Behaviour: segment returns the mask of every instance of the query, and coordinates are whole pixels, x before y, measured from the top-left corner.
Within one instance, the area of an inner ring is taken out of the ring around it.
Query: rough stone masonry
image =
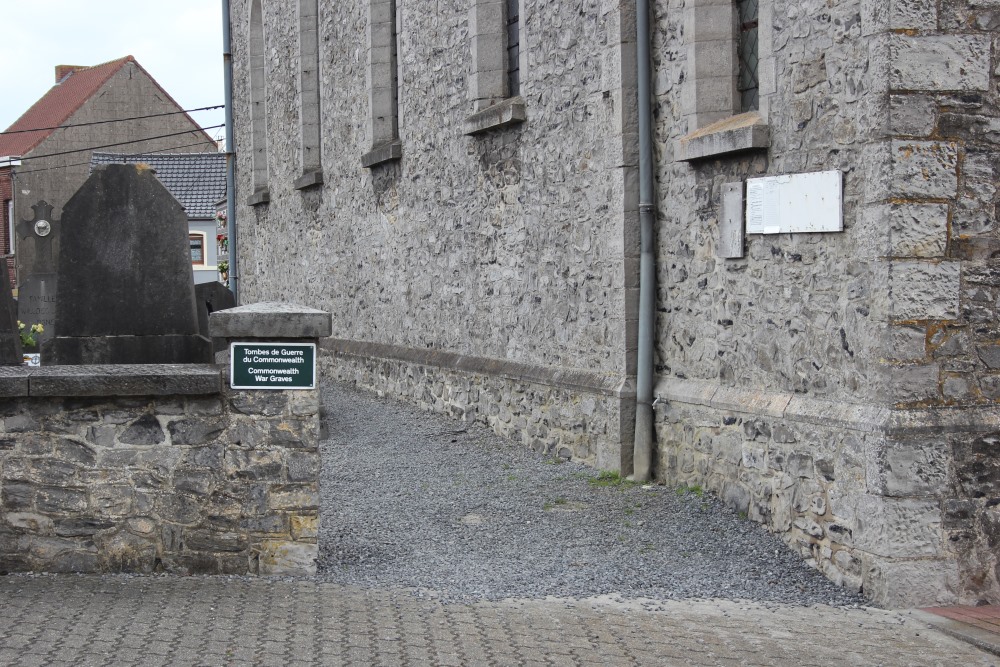
[[[315,572],[319,521],[319,390],[230,390],[225,363],[196,365],[120,365],[25,368],[0,368],[0,570],[56,572],[159,572],[229,574],[307,574]],[[329,332],[329,314],[284,304],[256,304],[211,314],[211,334],[219,339],[309,341]]]
[[[1000,601],[1000,450],[1000,361],[997,169],[1000,5],[991,0],[763,0],[756,18],[758,105],[744,113],[736,101],[736,6],[720,0],[653,2],[653,77],[657,195],[657,477],[668,483],[702,484],[771,529],[829,576],[886,604]],[[492,1],[397,3],[398,142],[396,158],[361,166],[371,147],[369,98],[369,2],[320,3],[318,22],[323,183],[295,187],[303,172],[297,3],[261,3],[261,25],[250,26],[253,0],[232,3],[238,156],[265,161],[269,201],[240,198],[244,294],[256,299],[296,298],[340,313],[325,363],[334,375],[488,424],[543,451],[629,472],[637,340],[638,230],[635,4],[608,0],[520,3],[520,99],[496,101],[499,109],[523,108],[525,120],[465,135],[480,105],[487,45]],[[718,257],[721,191],[754,176],[841,171],[843,233],[748,234],[742,259]],[[251,131],[251,90],[256,84],[266,121],[266,143]],[[250,27],[263,37],[261,77],[250,80]],[[249,165],[241,170],[240,193],[254,192]]]

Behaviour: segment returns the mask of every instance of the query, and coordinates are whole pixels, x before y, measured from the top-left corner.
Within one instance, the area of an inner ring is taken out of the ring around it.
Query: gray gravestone
[[[32,220],[19,222],[15,227],[19,238],[18,255],[30,244],[32,260],[29,264],[22,264],[23,276],[18,291],[17,318],[27,326],[43,324],[43,332],[36,337],[40,344],[54,336],[57,293],[56,253],[58,246],[60,222],[52,218],[52,206],[45,202],[41,201],[33,206],[34,216]]]
[[[205,337],[209,337],[209,315],[214,312],[228,309],[236,306],[235,298],[231,290],[216,280],[195,285],[195,292],[197,304],[199,332]],[[225,346],[225,339],[213,340],[213,347],[215,352],[220,352],[220,345]]]
[[[13,299],[6,262],[1,265],[3,276],[0,282],[0,365],[13,365],[20,366],[23,362],[22,348],[17,325],[16,304]]]
[[[97,168],[64,207],[58,267],[60,293],[56,309],[56,337],[46,342],[42,348],[43,359],[53,364],[180,363],[207,363],[212,360],[210,341],[199,334],[188,234],[188,221],[183,209],[147,166],[119,164]]]

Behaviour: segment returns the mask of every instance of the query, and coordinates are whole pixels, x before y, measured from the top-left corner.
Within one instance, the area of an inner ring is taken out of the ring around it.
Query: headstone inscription
[[[57,272],[56,262],[60,232],[60,222],[52,217],[53,207],[43,200],[32,206],[34,214],[33,220],[23,220],[15,226],[19,241],[19,253],[30,245],[31,262],[22,264],[23,277],[18,290],[17,318],[27,326],[42,324],[43,330],[37,337],[39,345],[54,336],[57,293]]]
[[[63,235],[58,260],[60,294],[56,309],[56,336],[42,346],[43,359],[52,364],[209,363],[212,359],[210,340],[199,335],[192,269],[189,252],[187,218],[182,207],[146,165],[115,164],[97,168],[63,208]]]

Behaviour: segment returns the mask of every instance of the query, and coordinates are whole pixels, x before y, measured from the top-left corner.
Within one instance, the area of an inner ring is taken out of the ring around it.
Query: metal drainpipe
[[[222,0],[223,20],[224,77],[226,152],[227,171],[226,178],[227,218],[227,233],[229,245],[229,272],[230,288],[238,305],[239,303],[239,269],[235,199],[236,195],[235,176],[235,147],[233,135],[233,100],[230,4],[229,0]]]
[[[651,480],[654,434],[653,383],[654,368],[653,349],[655,336],[656,312],[655,306],[656,282],[654,222],[655,222],[651,100],[650,11],[649,0],[636,0],[637,20],[637,49],[639,148],[639,178],[640,186],[639,213],[641,240],[636,412],[633,461],[633,480],[644,482]]]

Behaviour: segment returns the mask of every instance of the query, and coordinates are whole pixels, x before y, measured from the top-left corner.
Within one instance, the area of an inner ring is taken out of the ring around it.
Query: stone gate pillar
[[[318,339],[331,335],[332,321],[329,313],[288,303],[258,303],[210,313],[209,334],[218,343],[216,361],[226,367],[225,389],[234,424],[234,445],[245,445],[248,456],[277,448],[288,450],[274,461],[284,460],[281,484],[270,486],[260,500],[264,505],[259,514],[283,525],[273,527],[273,538],[255,542],[258,574],[309,574],[314,572],[318,555],[320,458],[319,453],[320,394],[318,373],[307,379],[313,369]],[[268,461],[257,462],[268,470],[267,476],[273,478]],[[259,530],[265,535],[271,528],[263,524]]]

